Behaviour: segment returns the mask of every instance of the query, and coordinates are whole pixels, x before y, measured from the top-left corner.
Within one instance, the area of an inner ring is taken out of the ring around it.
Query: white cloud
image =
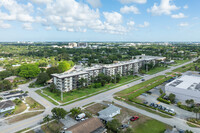
[[[33,28],[31,23],[25,23],[21,26],[26,30],[32,30]]]
[[[143,28],[148,27],[150,25],[148,21],[147,23],[145,20],[144,24],[139,24],[138,27]]]
[[[186,22],[182,22],[178,25],[181,27],[186,27],[190,25]]]
[[[178,19],[182,18],[186,18],[186,16],[182,13],[177,14],[171,15],[172,18]]]
[[[55,26],[58,30],[65,31],[84,31],[80,29],[82,28],[89,27],[89,25],[99,19],[99,12],[98,8],[97,10],[90,9],[88,5],[81,3],[79,3],[74,0],[56,0],[49,4],[47,4],[47,7],[45,11],[45,15],[48,23],[55,25]]]
[[[182,8],[187,9],[189,8],[188,5],[186,5]]]
[[[136,3],[140,4],[144,4],[148,1],[146,0],[118,0],[123,4]]]
[[[50,26],[46,26],[45,29],[47,30],[51,30],[53,28]]]
[[[134,21],[130,21],[126,24],[131,27],[135,25],[135,22]]]
[[[120,11],[120,12],[125,14],[126,13],[131,13],[131,12],[135,14],[140,14],[140,12],[138,8],[134,6],[125,6],[121,8]]]
[[[39,4],[47,4],[53,1],[51,0],[30,0],[33,2]]]
[[[0,20],[0,28],[6,29],[11,27],[11,25],[3,22],[3,21]]]
[[[116,12],[103,12],[103,14],[107,22],[111,24],[121,24],[122,22],[122,15],[120,13]]]
[[[149,9],[146,10],[154,15],[160,15],[165,14],[166,15],[170,15],[172,11],[179,9],[179,7],[178,7],[170,1],[173,1],[171,0],[161,0],[161,1],[160,5],[157,5],[157,3],[154,3],[154,6]]]
[[[101,6],[101,1],[99,0],[87,0],[87,1],[93,8],[97,8]]]
[[[33,22],[34,20],[34,18],[30,15],[33,11],[33,5],[30,3],[24,4],[20,4],[16,2],[18,1],[14,0],[1,0],[0,3],[0,9],[1,7],[7,10],[7,12],[4,12],[0,11],[0,20],[7,20],[16,21],[14,20],[25,22]]]

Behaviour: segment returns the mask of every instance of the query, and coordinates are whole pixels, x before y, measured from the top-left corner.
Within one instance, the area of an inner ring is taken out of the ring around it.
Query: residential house
[[[11,100],[7,100],[9,101],[0,102],[0,113],[1,113],[15,109],[15,102],[14,104]]]
[[[103,124],[100,120],[101,119],[95,118],[90,118],[84,121],[80,122],[77,124],[67,129],[64,133],[106,133],[106,130]]]

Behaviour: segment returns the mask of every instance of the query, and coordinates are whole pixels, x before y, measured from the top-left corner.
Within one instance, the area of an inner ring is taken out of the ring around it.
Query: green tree
[[[199,108],[198,107],[194,107],[192,110],[196,115],[196,121],[197,119],[197,115],[199,111]]]
[[[47,122],[47,127],[49,127],[49,123],[50,119],[49,115],[46,115],[43,119],[44,122]]]
[[[0,91],[6,91],[12,89],[12,83],[11,82],[7,80],[2,80],[4,81],[0,81]]]
[[[111,130],[112,132],[117,133],[119,132],[118,128],[119,128],[121,124],[120,123],[117,119],[113,119],[113,120],[109,122],[108,121],[106,125],[107,129]]]
[[[33,78],[37,77],[40,72],[40,70],[38,66],[33,64],[26,64],[19,67],[19,76],[26,78]]]
[[[170,98],[168,99],[172,102],[170,103],[175,103],[175,96],[176,98],[175,94],[170,93],[168,98]]]
[[[51,67],[47,69],[46,72],[50,78],[51,76],[52,78],[51,74],[60,73],[59,69],[57,68],[59,67]]]
[[[161,95],[163,94],[163,90],[161,88],[160,91],[159,91]]]
[[[67,110],[66,112],[63,108],[56,108],[58,107],[54,108],[51,110],[54,120],[55,119],[59,121],[60,119],[64,119],[67,114]]]
[[[74,115],[74,117],[81,113],[81,108],[77,107],[79,108],[72,108],[70,111],[73,117]]]
[[[48,81],[50,79],[47,73],[40,73],[37,78],[36,83],[37,84],[43,84],[47,82],[45,81]]]
[[[63,61],[59,63],[58,69],[62,72],[64,72],[70,69],[70,65],[71,67],[70,63],[67,62],[67,61]]]

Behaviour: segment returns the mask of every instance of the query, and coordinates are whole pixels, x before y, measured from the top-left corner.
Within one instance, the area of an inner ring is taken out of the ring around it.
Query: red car
[[[134,116],[130,118],[130,121],[134,121],[140,118],[138,116]]]

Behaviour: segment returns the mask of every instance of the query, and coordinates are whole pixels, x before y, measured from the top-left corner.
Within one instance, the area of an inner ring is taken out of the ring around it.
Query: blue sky
[[[200,0],[0,0],[0,41],[200,41],[200,16],[199,12]]]

